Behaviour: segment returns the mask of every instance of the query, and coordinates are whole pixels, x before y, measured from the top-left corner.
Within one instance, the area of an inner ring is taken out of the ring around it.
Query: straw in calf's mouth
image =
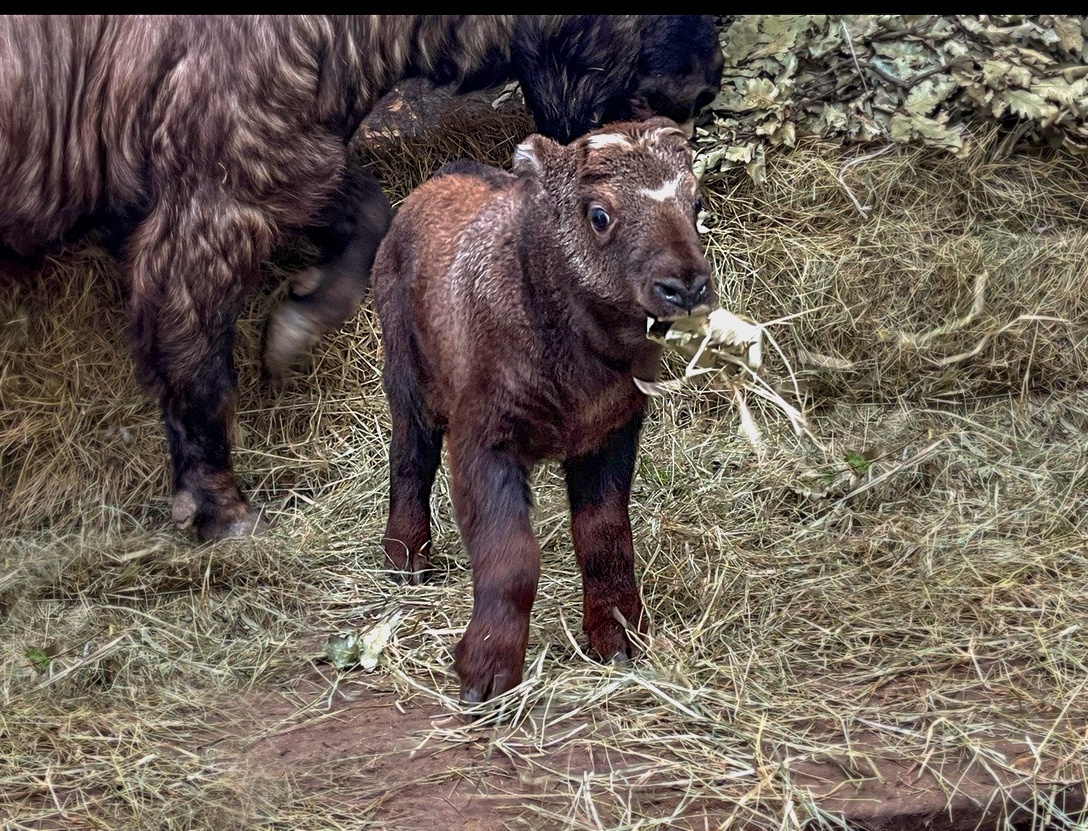
[[[740,431],[758,451],[763,451],[763,438],[746,403],[746,393],[751,392],[773,403],[785,413],[797,435],[815,440],[804,416],[798,408],[787,401],[759,372],[763,367],[763,340],[766,335],[764,326],[720,308],[706,314],[669,321],[647,320],[647,337],[688,359],[683,376],[669,381],[649,381],[635,377],[635,386],[646,395],[659,396],[679,389],[693,378],[715,372],[731,386],[740,417]]]

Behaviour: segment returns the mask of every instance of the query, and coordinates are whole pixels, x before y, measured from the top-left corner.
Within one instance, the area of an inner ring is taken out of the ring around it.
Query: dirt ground
[[[433,703],[420,700],[399,703],[396,694],[347,678],[331,696],[329,682],[308,678],[289,694],[256,693],[238,704],[252,739],[219,750],[234,761],[257,790],[283,788],[326,793],[333,782],[336,796],[329,799],[328,810],[374,820],[377,827],[396,829],[434,828],[443,831],[477,831],[507,827],[554,828],[611,827],[595,819],[593,806],[606,796],[585,793],[583,817],[548,816],[548,806],[570,806],[570,793],[588,773],[621,769],[638,763],[637,754],[603,753],[587,740],[607,730],[607,724],[585,725],[584,742],[564,742],[556,749],[537,748],[525,754],[495,749],[493,727],[477,728]],[[794,764],[788,772],[795,787],[810,793],[828,821],[857,829],[929,829],[936,831],[987,828],[1046,828],[1045,811],[1031,803],[1032,739],[1038,744],[1045,726],[1037,736],[985,737],[989,752],[1011,759],[1026,775],[1020,786],[1006,775],[999,785],[992,771],[968,765],[921,770],[884,744],[876,731],[856,737],[853,759],[812,760]],[[670,785],[665,774],[647,776],[631,799],[651,816],[672,818],[661,828],[694,829],[734,827],[735,807]],[[1085,790],[1075,783],[1052,794],[1055,805],[1069,815],[1085,809]],[[774,747],[765,749],[768,773],[777,767]],[[606,816],[607,804],[599,804],[599,817]]]

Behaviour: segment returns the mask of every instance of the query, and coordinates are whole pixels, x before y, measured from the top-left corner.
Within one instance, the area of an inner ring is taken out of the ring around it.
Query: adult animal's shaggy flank
[[[210,537],[249,532],[260,524],[232,473],[230,438],[237,383],[232,355],[236,318],[266,259],[287,228],[305,228],[322,250],[316,272],[301,276],[311,294],[290,298],[270,330],[269,363],[282,368],[321,333],[342,324],[358,307],[378,243],[391,215],[377,184],[363,174],[345,178],[347,143],[378,99],[401,79],[416,76],[469,89],[517,76],[544,130],[564,139],[588,130],[604,115],[633,109],[643,95],[641,73],[661,64],[650,52],[675,47],[647,37],[648,25],[642,17],[579,17],[568,25],[551,18],[508,16],[378,16],[11,16],[0,18],[0,260],[36,257],[100,225],[124,264],[133,347],[140,379],[161,403],[173,467],[175,522]],[[559,39],[570,27],[586,30],[578,48],[593,56],[592,67],[578,60]],[[706,97],[701,91],[688,101],[687,69],[665,60],[684,75],[675,86],[685,108]],[[707,40],[703,64],[721,69],[717,42]],[[554,110],[552,90],[582,91]],[[661,78],[644,79],[656,90]]]

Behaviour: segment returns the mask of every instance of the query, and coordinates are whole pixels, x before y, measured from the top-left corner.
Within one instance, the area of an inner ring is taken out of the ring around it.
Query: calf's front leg
[[[634,555],[629,512],[629,500],[642,417],[640,412],[624,426],[612,432],[594,452],[567,460],[563,465],[571,510],[571,527],[574,547],[583,582],[584,608],[583,626],[590,647],[605,660],[627,661],[637,653],[618,617],[622,617],[628,625],[642,632],[645,626],[634,570]]]
[[[474,605],[472,615],[464,636],[455,650],[455,666],[461,682],[461,702],[474,703],[499,695],[521,682],[527,644],[530,612],[534,601],[540,572],[540,548],[532,533],[529,518],[530,504],[527,469],[510,455],[496,449],[458,443],[450,447],[454,507],[463,540],[470,557],[473,574]]]

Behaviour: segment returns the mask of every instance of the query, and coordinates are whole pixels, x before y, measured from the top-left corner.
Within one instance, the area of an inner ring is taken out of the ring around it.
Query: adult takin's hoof
[[[274,309],[269,318],[266,331],[263,364],[270,377],[280,381],[301,367],[313,347],[324,333],[323,327],[307,313],[308,307],[305,302],[292,298],[287,298]]]
[[[203,541],[207,541],[248,536],[265,533],[271,525],[243,499],[229,506],[215,505],[207,501],[200,505],[194,493],[188,489],[181,489],[174,494],[171,518],[177,529],[185,531],[195,527],[198,537]]]

